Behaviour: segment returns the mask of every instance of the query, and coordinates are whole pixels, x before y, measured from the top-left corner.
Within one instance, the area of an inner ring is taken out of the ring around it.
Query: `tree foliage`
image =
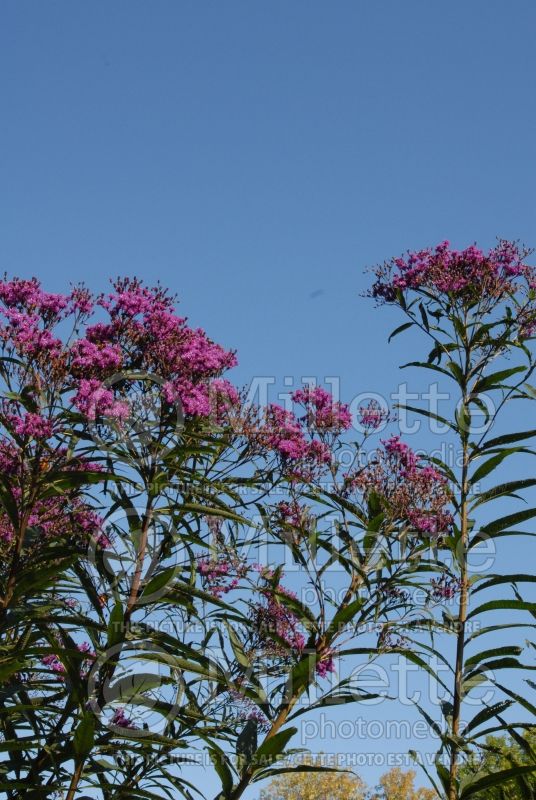
[[[534,762],[534,753],[536,742],[536,734],[534,729],[530,729],[519,738],[493,735],[487,736],[480,751],[472,755],[463,765],[460,770],[462,780],[466,778],[471,779],[478,775],[492,775],[516,767],[531,766]],[[499,786],[489,788],[475,795],[476,800],[532,800],[536,795],[536,777],[530,774],[523,780],[518,779],[511,780]]]
[[[291,769],[287,772],[277,776],[272,780],[267,788],[262,790],[260,794],[260,800],[321,800],[365,800],[366,794],[366,786],[359,776],[352,772],[334,770],[326,766],[326,761],[320,755],[315,757],[310,756],[300,759],[300,764],[309,768],[309,771],[299,771]]]
[[[362,779],[354,772],[330,770],[322,756],[303,758],[302,764],[312,767],[312,771],[300,772],[292,770],[273,779],[267,788],[260,793],[260,800],[433,800],[438,797],[434,791],[422,788],[415,788],[415,774],[414,770],[404,771],[399,768],[393,768],[381,776],[378,786],[374,789],[368,788]]]

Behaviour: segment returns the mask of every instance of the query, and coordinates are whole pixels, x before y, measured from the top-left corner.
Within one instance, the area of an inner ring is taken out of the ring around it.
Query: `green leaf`
[[[513,699],[532,714],[532,715],[536,716],[536,707],[525,698],[507,687],[502,685],[498,681],[494,681],[495,685],[505,693],[505,694]],[[527,683],[532,684],[528,680]]]
[[[441,373],[451,379],[452,377],[451,373],[446,369],[438,365],[428,362],[412,361],[401,365],[400,369],[405,369],[411,367],[415,367]]]
[[[459,364],[454,361],[449,360],[446,365],[450,373],[454,378],[462,389],[465,387],[466,379],[464,374]]]
[[[478,675],[484,675],[487,673],[505,669],[536,669],[536,668],[521,664],[516,658],[506,657],[489,661],[481,664],[471,671],[466,671],[466,681],[470,681],[474,677]]]
[[[515,629],[528,628],[534,629],[534,625],[531,623],[515,623],[512,622],[506,623],[483,627],[479,627],[470,634],[466,639],[466,644],[484,635],[498,631],[502,631]]]
[[[287,745],[290,740],[297,732],[297,728],[293,727],[280,731],[274,735],[265,739],[255,754],[254,759],[256,763],[266,762],[278,759],[284,752]]]
[[[171,582],[178,569],[174,566],[166,569],[159,573],[149,580],[149,581],[145,586],[141,594],[140,600],[143,601],[144,598],[152,598],[152,596],[158,593],[167,586]]]
[[[507,646],[489,649],[483,651],[468,658],[465,663],[465,669],[468,670],[480,662],[492,657],[495,658],[501,656],[519,656],[522,652],[522,648],[517,646],[511,645],[513,646]]]
[[[212,742],[208,748],[209,756],[222,785],[222,799],[230,797],[233,787],[233,777],[227,758],[222,750],[218,746],[213,743]]]
[[[529,574],[513,574],[509,575],[502,575],[494,576],[477,585],[476,588],[473,588],[471,593],[474,595],[478,592],[497,585],[504,584],[514,584],[528,582],[536,582],[536,576]]]
[[[502,609],[510,609],[520,611],[526,610],[527,611],[532,612],[536,611],[536,604],[524,601],[509,599],[500,599],[487,602],[477,608],[472,610],[467,616],[467,620],[482,613]]]
[[[492,536],[495,534],[508,529],[517,524],[532,518],[536,516],[536,509],[530,509],[507,515],[496,520],[481,527],[480,534],[484,534],[484,536]]]
[[[440,422],[450,429],[456,431],[456,426],[452,424],[449,420],[441,416],[423,409],[405,404],[396,404],[395,407],[401,408],[426,417]]]
[[[513,493],[536,485],[536,479],[520,479],[507,482],[496,486],[484,492],[480,493],[471,506],[471,510],[497,498],[506,496],[518,498],[519,496]]]
[[[430,331],[430,327],[426,310],[422,302],[420,302],[418,307],[420,312],[422,321],[425,328],[428,333]]]
[[[470,410],[464,402],[460,402],[456,409],[455,414],[455,418],[458,431],[462,433],[469,433],[471,426],[471,421],[472,419]]]
[[[472,393],[477,394],[493,389],[500,388],[505,380],[513,375],[526,370],[526,367],[522,366],[518,366],[510,369],[498,371],[481,379],[472,389]]]
[[[341,630],[349,621],[353,620],[355,616],[363,606],[364,602],[364,598],[357,598],[346,606],[338,610],[334,616],[330,625],[330,629],[334,632]]]
[[[489,474],[506,458],[514,453],[518,452],[518,448],[511,448],[494,455],[478,467],[470,478],[470,486],[481,480]]]
[[[314,680],[316,658],[316,654],[306,652],[293,668],[287,680],[287,691],[294,695],[300,693],[302,689]]]
[[[160,689],[163,685],[171,682],[170,678],[166,676],[152,673],[148,673],[138,672],[138,673],[127,675],[114,681],[112,685],[108,690],[108,700],[118,700],[124,705],[133,704],[142,699],[143,693],[155,689]]]
[[[413,326],[414,322],[406,322],[395,329],[390,335],[388,339],[388,343],[389,342],[399,334]]]
[[[237,755],[242,757],[246,765],[250,764],[253,757],[257,750],[257,723],[253,720],[248,720],[237,738],[236,745],[236,751]]]
[[[73,749],[76,755],[81,758],[87,755],[91,750],[94,744],[95,728],[95,716],[90,712],[85,712],[75,732],[73,739]]]
[[[471,782],[462,786],[460,796],[460,800],[465,800],[477,793],[495,786],[499,786],[516,777],[528,774],[536,770],[536,765],[532,766],[523,766],[510,768],[490,774],[477,773],[476,776],[471,776]]]
[[[289,722],[302,715],[321,708],[329,707],[370,700],[381,698],[385,699],[386,696],[375,693],[370,693],[363,690],[359,693],[356,689],[345,692],[336,691],[325,694],[319,700],[315,702],[300,708],[288,717]]]
[[[251,663],[245,652],[241,642],[231,624],[225,623],[228,631],[232,649],[236,659],[239,664],[247,669],[251,669]]]
[[[198,503],[188,502],[183,504],[179,507],[181,512],[190,511],[203,516],[217,516],[237,522],[249,525],[251,524],[249,520],[231,511],[230,509],[224,508],[206,506]]]
[[[481,452],[492,449],[503,445],[525,440],[536,436],[536,430],[529,430],[527,431],[502,435],[492,439],[484,443],[477,448],[477,451]]]
[[[119,600],[115,605],[110,616],[108,624],[108,629],[107,648],[111,648],[123,640],[125,631],[124,628],[124,615],[123,606]]]
[[[11,675],[23,669],[25,663],[22,656],[17,656],[19,657],[6,658],[0,659],[0,681],[3,685]]]
[[[508,709],[513,704],[513,700],[504,700],[496,703],[479,711],[466,726],[462,734],[466,736],[469,732],[503,711]]]
[[[251,783],[253,783],[269,779],[281,774],[309,772],[326,773],[344,773],[348,771],[346,768],[336,768],[314,765],[310,765],[297,763],[296,765],[286,767],[270,768],[256,774]]]

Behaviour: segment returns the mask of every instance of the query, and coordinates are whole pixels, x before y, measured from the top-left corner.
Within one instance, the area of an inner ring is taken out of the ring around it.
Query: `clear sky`
[[[50,290],[61,290],[70,281],[84,280],[94,289],[104,289],[109,275],[128,274],[167,284],[181,296],[181,310],[222,344],[239,349],[238,384],[257,376],[291,376],[340,377],[343,400],[363,391],[391,392],[399,380],[398,363],[409,358],[402,340],[387,347],[387,331],[396,324],[392,312],[380,312],[358,294],[367,286],[364,267],[407,249],[430,245],[448,237],[458,247],[476,240],[487,248],[498,235],[536,245],[536,47],[536,4],[531,0],[452,0],[448,4],[421,0],[323,0],[222,0],[215,2],[188,0],[90,0],[4,0],[0,9],[0,266],[12,274],[40,276]]]

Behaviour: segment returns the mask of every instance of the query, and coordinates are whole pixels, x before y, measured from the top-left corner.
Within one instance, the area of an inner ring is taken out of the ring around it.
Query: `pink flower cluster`
[[[84,658],[81,663],[80,668],[80,673],[81,677],[86,677],[96,657],[96,653],[92,650],[90,644],[85,642],[76,646],[80,653],[84,654]],[[56,654],[50,654],[45,656],[41,659],[41,663],[46,666],[50,667],[53,673],[64,678],[66,674],[66,669],[63,663]]]
[[[277,506],[278,515],[284,523],[299,528],[302,526],[307,517],[307,508],[301,505],[295,500],[289,501],[281,501]]]
[[[172,300],[161,287],[147,288],[136,279],[122,279],[114,283],[114,292],[98,302],[109,314],[110,322],[87,327],[84,344],[76,343],[74,348],[83,349],[83,365],[96,373],[116,369],[121,364],[123,369],[141,371],[156,375],[165,382],[163,388],[164,399],[171,405],[179,401],[187,415],[205,417],[211,413],[212,380],[220,381],[213,387],[213,394],[226,397],[228,401],[237,402],[236,390],[228,383],[219,380],[224,371],[236,365],[236,356],[209,339],[203,329],[191,329],[184,319],[175,314]]]
[[[113,372],[121,368],[122,360],[122,354],[120,349],[116,345],[110,344],[96,343],[84,338],[76,341],[70,350],[71,360],[71,366],[74,373],[85,375],[92,373],[102,374],[103,373]]]
[[[43,439],[51,437],[53,432],[53,425],[52,421],[36,413],[29,412],[21,416],[8,414],[5,416],[11,426],[12,430],[16,435],[24,438]]]
[[[61,356],[62,348],[61,340],[55,337],[49,329],[40,327],[41,319],[36,315],[9,309],[5,309],[3,313],[8,323],[0,326],[0,338],[8,349],[13,349],[19,356],[26,356],[32,359],[53,360]]]
[[[253,605],[251,611],[251,620],[257,635],[255,650],[261,649],[266,657],[274,659],[299,658],[303,653],[306,643],[304,632],[297,614],[285,604],[285,598],[297,600],[295,593],[287,589],[279,582],[273,587],[274,571],[256,563],[252,568],[258,572],[267,585],[259,590],[262,597],[261,602]],[[329,647],[319,652],[315,667],[316,673],[322,678],[335,671],[334,652]]]
[[[237,389],[228,380],[221,378],[216,378],[211,381],[209,388],[210,412],[212,417],[216,423],[222,424],[230,422],[234,424],[235,418],[240,415],[241,407],[241,398]]]
[[[2,439],[0,443],[0,468],[10,476],[12,496],[17,505],[19,517],[25,517],[29,536],[28,545],[25,544],[23,552],[38,552],[40,546],[48,539],[60,538],[71,543],[80,543],[87,547],[87,541],[93,538],[101,548],[109,546],[109,540],[102,531],[103,521],[96,511],[79,495],[80,489],[75,486],[61,494],[38,497],[29,503],[23,487],[29,482],[29,466],[23,456],[24,448],[18,448],[13,441]],[[61,447],[55,453],[49,454],[39,462],[39,473],[50,470],[57,474],[78,471],[98,472],[101,466],[80,458],[76,459],[68,458],[66,451]],[[11,517],[4,511],[0,511],[0,551],[3,556],[13,548],[16,534]]]
[[[403,443],[398,435],[394,435],[387,440],[382,441],[387,454],[399,463],[401,473],[405,475],[412,471],[417,467],[418,461],[418,457],[414,451],[404,442]]]
[[[293,392],[292,401],[305,409],[305,415],[299,416],[292,411],[277,404],[270,404],[260,412],[242,418],[240,431],[254,449],[266,456],[272,453],[280,457],[284,473],[294,482],[310,482],[323,473],[331,469],[333,462],[333,449],[339,435],[351,427],[352,417],[347,405],[334,401],[330,393],[320,387],[308,386]]]
[[[78,390],[73,399],[73,403],[84,416],[88,419],[94,421],[98,418],[113,418],[121,421],[129,417],[130,411],[130,407],[127,401],[115,399],[114,393],[111,389],[104,386],[97,378],[84,379],[79,380]]]
[[[21,310],[30,310],[42,315],[46,315],[51,317],[60,318],[75,298],[59,294],[53,294],[43,291],[38,280],[34,278],[28,280],[16,278],[10,281],[0,281],[0,299],[7,308],[13,308]]]
[[[221,597],[239,586],[240,579],[247,574],[247,567],[236,554],[227,556],[221,555],[216,559],[212,560],[204,558],[197,561],[197,571],[210,594],[217,598]]]
[[[277,658],[285,658],[291,655],[295,657],[300,656],[307,642],[301,628],[300,621],[295,613],[285,605],[280,596],[296,599],[294,594],[279,583],[276,588],[269,586],[261,589],[262,601],[253,606],[251,614],[252,623],[257,632],[259,643],[267,656]],[[268,580],[269,573],[264,572],[264,576]]]
[[[110,721],[111,725],[120,728],[130,730],[136,730],[137,728],[136,724],[128,717],[126,715],[124,709],[115,709],[115,710]]]
[[[330,447],[318,438],[311,437],[308,432],[303,420],[299,420],[293,413],[275,404],[269,404],[264,413],[264,420],[255,430],[251,431],[251,436],[255,438],[258,446],[267,451],[275,451],[287,462],[291,462],[295,474],[304,477],[309,467],[312,471],[315,467],[330,464],[332,457]]]
[[[43,292],[38,279],[25,280],[17,279],[0,281],[0,340],[5,352],[10,351],[39,365],[47,376],[52,375],[74,391],[73,403],[82,414],[93,420],[101,416],[123,420],[128,414],[129,381],[116,382],[112,388],[105,381],[117,372],[151,374],[163,382],[163,400],[170,404],[180,403],[184,412],[192,417],[208,417],[216,404],[216,417],[223,422],[227,408],[240,404],[236,388],[220,376],[236,364],[236,356],[208,338],[204,330],[189,328],[185,319],[175,315],[173,301],[161,287],[148,288],[136,279],[116,280],[113,292],[98,299],[97,304],[109,315],[107,320],[86,326],[81,337],[66,346],[54,330],[58,323],[70,317],[76,331],[92,312],[94,305],[91,295],[84,287],[76,287],[69,296]]]
[[[442,600],[451,600],[460,592],[460,580],[454,577],[450,578],[447,575],[443,574],[440,578],[431,580],[431,593],[434,600],[438,602]]]
[[[345,475],[345,489],[347,493],[357,490],[367,502],[372,495],[378,498],[385,514],[393,521],[411,525],[418,533],[438,536],[445,533],[451,528],[453,520],[452,515],[448,508],[451,496],[446,480],[437,470],[429,465],[422,466],[416,453],[396,435],[382,442],[383,448],[377,451],[375,459],[364,468],[352,474]]]
[[[271,726],[269,721],[266,716],[249,698],[237,691],[231,690],[229,693],[231,700],[237,705],[237,713],[238,720],[245,722],[249,721],[253,721],[257,724],[257,728],[263,732],[267,732]]]
[[[327,651],[320,659],[316,664],[315,670],[320,678],[325,678],[330,673],[334,673],[336,670],[335,662],[331,651]]]
[[[446,295],[471,304],[481,298],[501,298],[511,294],[519,287],[519,280],[524,278],[526,286],[534,285],[535,269],[524,262],[529,253],[514,242],[502,240],[487,253],[473,245],[461,250],[451,249],[448,241],[444,241],[434,248],[411,252],[407,256],[393,259],[375,270],[376,280],[370,293],[373,297],[384,302],[395,302],[399,293],[409,290],[422,290],[435,295]]]
[[[95,536],[103,546],[107,546],[108,542],[107,537],[101,534],[102,519],[91,507],[78,498],[74,498],[69,501],[63,496],[52,496],[44,499],[35,501],[28,516],[28,527],[36,529],[43,538],[81,538],[86,542]],[[0,540],[9,543],[14,539],[14,530],[9,517],[4,513],[0,513]],[[21,491],[16,487],[12,490],[15,498],[20,501]]]
[[[361,426],[367,429],[374,430],[378,429],[383,423],[389,419],[389,410],[382,408],[378,401],[372,399],[367,405],[359,409],[360,417],[359,421]]]
[[[334,402],[331,394],[321,387],[314,387],[308,386],[293,393],[292,398],[294,402],[303,405],[307,411],[305,419],[309,427],[319,430],[327,430],[337,434],[350,428],[352,423],[352,417],[348,405]]]
[[[65,354],[61,339],[54,335],[53,330],[60,321],[71,315],[78,321],[91,312],[93,305],[89,292],[84,287],[75,287],[69,295],[54,294],[43,291],[39,282],[35,277],[29,280],[17,279],[0,281],[0,316],[4,317],[5,323],[0,325],[0,338],[5,348],[30,359],[39,362],[50,370],[57,366],[56,362],[61,361]]]
[[[0,438],[0,471],[5,475],[12,475],[20,472],[21,468],[22,455],[20,450],[14,442],[4,438]]]

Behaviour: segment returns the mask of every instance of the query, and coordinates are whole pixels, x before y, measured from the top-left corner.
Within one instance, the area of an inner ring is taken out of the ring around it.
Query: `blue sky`
[[[291,376],[340,377],[343,399],[364,391],[391,392],[400,379],[397,365],[414,357],[405,339],[389,346],[385,339],[398,318],[359,296],[368,284],[363,268],[407,249],[430,245],[448,237],[458,247],[476,240],[487,248],[498,235],[536,244],[535,156],[536,146],[536,7],[532,0],[434,3],[417,0],[375,2],[299,0],[201,2],[129,0],[83,2],[4,0],[0,13],[0,75],[2,115],[0,130],[0,265],[11,274],[39,276],[52,291],[83,279],[94,289],[104,289],[109,275],[128,274],[167,284],[181,296],[181,310],[226,346],[237,348],[240,364],[234,380],[244,384],[254,376]]]
[[[302,1],[196,3],[179,0],[77,3],[5,1],[0,28],[0,79],[2,83],[0,261],[9,272],[38,275],[59,289],[69,280],[85,279],[94,287],[104,286],[110,274],[135,274],[167,283],[181,295],[183,311],[222,342],[238,348],[243,379],[256,372],[344,374],[347,391],[392,377],[385,372],[396,362],[396,351],[384,349],[388,315],[381,318],[358,294],[366,283],[363,267],[406,249],[450,238],[457,246],[476,240],[487,246],[499,235],[534,243],[536,119],[534,92],[536,7],[528,0],[511,3],[477,0],[470,3]]]

